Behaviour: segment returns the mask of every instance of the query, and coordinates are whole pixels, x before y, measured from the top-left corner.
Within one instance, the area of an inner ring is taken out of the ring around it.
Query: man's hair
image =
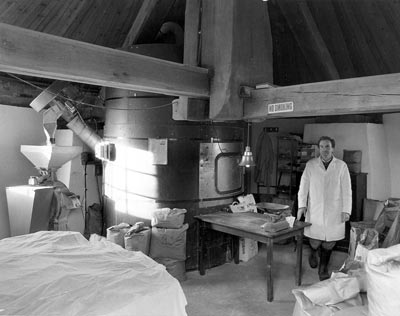
[[[321,141],[330,141],[330,142],[332,146],[332,148],[335,148],[335,141],[334,139],[327,136],[322,136],[318,141],[318,146],[319,146]]]

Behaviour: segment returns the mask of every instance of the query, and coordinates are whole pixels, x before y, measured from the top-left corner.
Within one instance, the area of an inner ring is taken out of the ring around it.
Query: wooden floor
[[[281,245],[275,245],[273,270],[274,282],[274,301],[269,303],[266,298],[267,292],[265,271],[266,255],[265,247],[259,243],[261,247],[258,255],[246,262],[242,262],[237,265],[232,262],[206,270],[205,276],[200,276],[198,271],[187,272],[187,280],[181,283],[188,302],[187,311],[188,316],[266,316],[292,316],[295,300],[291,291],[295,286],[295,269],[296,255],[293,244]],[[304,244],[303,255],[303,287],[319,281],[316,269],[311,269],[308,264],[309,246]],[[330,263],[330,271],[339,269],[348,255],[343,252],[334,251]]]

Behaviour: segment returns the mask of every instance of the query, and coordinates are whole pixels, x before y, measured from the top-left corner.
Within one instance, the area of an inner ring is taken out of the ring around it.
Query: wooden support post
[[[241,120],[243,115],[243,103],[239,95],[240,86],[244,84],[252,86],[259,82],[267,81],[272,82],[272,39],[270,31],[269,17],[266,3],[258,0],[234,0],[230,1],[222,0],[188,0],[185,15],[185,41],[184,64],[199,66],[210,69],[210,99],[194,100],[190,98],[181,98],[176,103],[174,111],[174,119],[203,120]],[[203,116],[208,113],[207,117]]]
[[[268,302],[272,302],[273,300],[273,279],[272,275],[273,255],[273,241],[272,239],[268,239],[266,246],[267,246],[267,259],[266,257],[267,263],[267,298]]]
[[[297,235],[296,237],[297,241],[296,240],[297,259],[295,276],[295,283],[298,287],[299,286],[301,285],[302,275],[302,256],[303,236],[303,230],[302,233]]]
[[[241,120],[243,116],[243,102],[239,95],[241,85],[255,86],[258,82],[272,82],[273,78],[272,55],[272,40],[267,3],[259,0],[234,0],[230,1],[222,0],[203,0],[201,51],[201,61],[200,66],[210,69],[212,76],[210,80],[210,120]]]
[[[200,62],[200,52],[199,50],[201,46],[201,20],[202,8],[201,6],[202,0],[186,0],[185,19],[184,51],[184,64],[194,66],[198,66]],[[201,121],[205,121],[209,120],[209,99],[196,99],[182,96],[173,103],[173,119],[176,120]]]

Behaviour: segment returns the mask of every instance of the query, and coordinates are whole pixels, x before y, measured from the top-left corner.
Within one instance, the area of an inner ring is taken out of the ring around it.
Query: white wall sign
[[[294,110],[294,103],[292,102],[281,102],[283,103],[267,104],[268,108],[268,114],[280,113],[287,112],[293,112]]]
[[[168,163],[168,139],[149,139],[148,148],[148,149],[152,154],[153,152],[153,164],[156,165],[167,165]]]

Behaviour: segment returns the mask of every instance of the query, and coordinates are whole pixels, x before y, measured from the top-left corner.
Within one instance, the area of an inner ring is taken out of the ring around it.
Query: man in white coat
[[[299,221],[304,214],[305,220],[313,225],[305,228],[304,234],[308,237],[311,248],[309,259],[310,266],[315,269],[318,265],[318,252],[320,255],[318,275],[321,280],[329,278],[328,265],[333,248],[337,241],[345,238],[345,222],[349,220],[352,207],[352,196],[350,175],[346,163],[343,161],[334,157],[333,154],[335,143],[334,139],[323,135],[318,141],[320,157],[309,160],[302,175],[298,195],[298,209],[297,218]]]

